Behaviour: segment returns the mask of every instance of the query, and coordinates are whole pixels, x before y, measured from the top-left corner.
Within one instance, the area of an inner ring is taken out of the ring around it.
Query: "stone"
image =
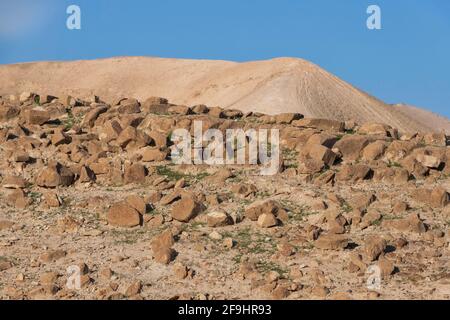
[[[420,154],[416,156],[416,160],[424,166],[430,168],[434,169],[438,169],[442,163],[440,159],[436,157],[431,155]]]
[[[49,112],[41,108],[33,108],[35,109],[30,109],[25,111],[25,120],[27,124],[36,125],[42,125],[49,121],[50,120],[50,116]]]
[[[108,111],[108,107],[104,105],[103,105],[96,107],[87,113],[84,117],[82,122],[81,123],[81,127],[88,127],[92,128],[94,126],[95,122],[99,116],[99,115]]]
[[[385,124],[379,123],[369,122],[364,124],[358,129],[358,133],[360,134],[373,135],[386,136],[386,137],[390,136],[389,130],[393,129],[389,126]]]
[[[436,146],[441,147],[445,147],[447,144],[447,138],[445,133],[443,132],[439,133],[431,133],[425,134],[423,138],[426,145]]]
[[[117,139],[122,131],[122,128],[119,122],[115,120],[109,120],[111,121],[106,121],[100,130],[99,137],[100,140],[108,143],[112,141]]]
[[[0,260],[0,272],[7,270],[13,267],[13,264],[9,261]]]
[[[231,217],[225,212],[221,211],[214,211],[207,214],[207,223],[209,227],[220,227],[229,225],[233,223],[233,221]]]
[[[126,184],[134,183],[137,184],[142,184],[144,183],[146,179],[147,171],[144,165],[137,163],[135,163],[125,168],[124,180]]]
[[[275,215],[281,208],[279,204],[276,201],[272,200],[260,200],[255,202],[246,208],[245,213],[245,217],[253,221],[257,221],[260,215],[265,214],[263,213],[269,214],[273,214]]]
[[[368,138],[364,136],[352,135],[348,135],[339,140],[334,146],[334,148],[338,149],[341,154],[345,160],[357,160],[360,156],[362,151],[370,142]]]
[[[395,229],[402,232],[426,233],[426,227],[423,223],[418,214],[412,214],[408,216],[408,217],[400,219],[388,220],[383,220],[382,225],[383,227]]]
[[[122,114],[130,114],[137,113],[141,112],[140,105],[139,101],[135,99],[126,99],[121,101],[119,106],[117,109],[118,112]]]
[[[383,156],[384,152],[386,149],[386,144],[382,141],[376,141],[372,143],[371,143],[365,147],[362,151],[362,159],[369,161],[377,160]]]
[[[20,109],[14,106],[0,106],[0,122],[6,122],[18,116],[20,112]]]
[[[125,202],[128,203],[128,204],[142,215],[144,215],[147,211],[147,205],[143,198],[139,196],[135,195],[130,195],[125,198]]]
[[[337,181],[345,181],[356,182],[369,179],[372,175],[373,173],[372,169],[368,166],[363,164],[356,164],[354,165],[342,165],[339,172],[337,173],[336,173],[335,177]]]
[[[386,240],[380,237],[376,236],[371,236],[373,237],[368,237],[365,241],[364,246],[364,250],[365,256],[369,262],[371,262],[377,260],[384,252],[387,246],[387,244]]]
[[[173,273],[176,279],[183,280],[183,279],[187,278],[189,269],[184,265],[181,263],[175,263],[173,267]]]
[[[376,265],[377,266],[379,267],[381,274],[382,279],[384,279],[388,277],[394,273],[395,269],[394,263],[384,257],[381,257],[378,261]]]
[[[172,208],[171,217],[176,220],[183,222],[187,222],[193,218],[204,210],[204,206],[192,197],[186,196],[180,200],[176,202]]]
[[[96,176],[94,172],[88,167],[86,166],[82,166],[80,170],[79,182],[84,183],[90,182],[96,180]]]
[[[56,282],[59,276],[58,273],[54,272],[46,272],[42,274],[41,274],[39,278],[41,284],[52,284]]]
[[[398,214],[405,212],[409,209],[409,205],[405,202],[401,201],[398,201],[394,203],[392,210],[393,213]]]
[[[122,130],[116,140],[117,144],[118,145],[123,148],[126,148],[128,144],[132,142],[137,140],[138,134],[137,129],[131,126],[129,126]]]
[[[36,184],[41,187],[48,188],[55,188],[59,186],[70,186],[74,181],[75,175],[71,170],[64,166],[58,163],[52,163],[46,168],[42,170],[36,180]]]
[[[300,127],[315,128],[328,131],[343,132],[344,132],[345,127],[345,123],[340,121],[325,119],[299,119],[301,120],[296,120],[292,122],[292,126]]]
[[[40,260],[45,263],[54,262],[66,256],[67,252],[63,250],[49,250],[40,256]]]
[[[327,250],[341,250],[346,248],[349,244],[349,239],[344,235],[330,234],[326,234],[328,235],[321,235],[314,243],[317,248]]]
[[[429,201],[431,205],[432,206],[436,208],[442,208],[446,206],[449,202],[449,193],[442,187],[435,187],[431,192],[430,196]]]
[[[175,250],[171,248],[164,247],[157,251],[155,251],[153,252],[153,256],[156,262],[163,264],[169,264],[174,258],[175,254]]]
[[[53,208],[60,207],[62,202],[61,201],[61,200],[56,193],[52,192],[46,192],[44,195],[44,202],[48,207]]]
[[[71,137],[65,133],[61,128],[60,130],[56,130],[54,134],[52,135],[51,136],[51,141],[54,146],[58,146],[64,144],[69,144],[71,141]]]
[[[22,189],[15,189],[7,193],[7,199],[6,199],[8,203],[18,209],[26,209],[31,203],[31,199],[28,198],[25,193]]]
[[[318,133],[320,134],[315,134],[311,135],[309,139],[307,140],[306,145],[321,145],[331,149],[338,140],[339,140],[337,136],[332,134],[322,133]]]
[[[333,165],[337,157],[337,155],[332,151],[328,148],[322,145],[316,144],[307,144],[302,150],[302,154],[306,156],[311,158],[316,161],[322,162],[326,165],[330,167]]]
[[[135,281],[128,286],[125,291],[125,296],[130,297],[137,295],[141,292],[142,288],[142,282],[140,281]]]
[[[123,227],[133,227],[137,226],[141,224],[141,216],[137,210],[132,207],[132,206],[125,202],[119,202],[111,206],[106,215],[108,223],[114,226]]]
[[[302,115],[298,113],[282,113],[284,114],[279,114],[275,115],[275,122],[278,124],[291,124],[294,120],[298,120],[303,118],[303,115]]]
[[[215,240],[222,240],[223,236],[218,232],[216,231],[211,232],[208,236],[212,239]]]
[[[278,221],[274,214],[270,213],[262,213],[258,218],[257,223],[259,227],[264,228],[269,228],[277,226],[278,222]]]
[[[158,148],[147,147],[145,148],[140,150],[141,155],[142,153],[142,159],[140,159],[144,162],[158,162],[165,161],[169,154],[170,153],[166,150],[161,150]]]
[[[151,242],[151,247],[153,251],[158,251],[162,249],[163,248],[170,248],[175,244],[175,240],[173,235],[171,231],[170,230],[166,230],[153,238]]]
[[[3,177],[2,184],[3,188],[10,189],[22,189],[26,187],[27,183],[26,179],[23,178],[23,177],[11,175],[10,175]]]
[[[235,184],[237,185],[233,185],[231,189],[232,192],[239,195],[243,197],[247,197],[257,192],[257,189],[255,185],[251,184]]]

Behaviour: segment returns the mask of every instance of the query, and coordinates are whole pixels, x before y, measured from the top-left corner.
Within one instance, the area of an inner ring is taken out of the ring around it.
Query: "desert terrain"
[[[40,63],[0,66],[0,286],[0,299],[387,299],[450,299],[450,205],[450,151],[446,134],[448,120],[419,109],[417,116],[412,107],[387,105],[303,60],[287,59],[247,63],[179,60],[151,58],[115,58],[111,60]],[[192,132],[194,121],[201,121],[204,129],[279,129],[281,162],[274,176],[259,175],[259,165],[231,165],[221,166],[174,164],[171,158],[173,130],[182,128]],[[79,287],[70,287],[74,269],[79,271]]]
[[[143,57],[119,57],[107,59],[63,62],[48,62],[26,63],[0,66],[0,94],[14,94],[19,95],[23,92],[49,93],[57,96],[70,95],[81,98],[86,98],[97,95],[109,103],[122,97],[132,97],[143,101],[151,96],[165,97],[175,104],[192,106],[198,104],[205,104],[212,107],[219,106],[225,108],[269,114],[290,113],[298,113],[311,118],[324,118],[344,121],[353,120],[359,123],[376,122],[387,124],[403,132],[432,131],[450,133],[450,123],[448,119],[424,110],[404,105],[389,105],[347,83],[314,64],[305,60],[294,58],[280,58],[263,61],[256,61],[241,63],[226,61],[174,59]]]

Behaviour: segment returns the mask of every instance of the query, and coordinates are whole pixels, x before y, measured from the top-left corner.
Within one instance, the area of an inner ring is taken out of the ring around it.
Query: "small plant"
[[[158,166],[156,169],[158,175],[164,176],[168,179],[172,181],[177,181],[181,179],[185,179],[187,183],[193,183],[199,181],[210,175],[208,173],[204,172],[197,174],[187,174],[173,170],[167,166]]]
[[[281,276],[279,277],[285,278],[288,273],[288,271],[279,265],[273,262],[269,261],[259,261],[256,265],[257,269],[263,274],[274,271],[278,273]]]
[[[34,96],[33,103],[34,105],[41,106],[40,100],[40,96],[39,95],[35,95],[37,96]]]
[[[351,205],[346,201],[344,201],[341,206],[341,208],[345,213],[349,213],[353,211],[353,209]]]
[[[388,166],[389,168],[393,167],[402,168],[402,165],[400,163],[396,162],[389,161]]]

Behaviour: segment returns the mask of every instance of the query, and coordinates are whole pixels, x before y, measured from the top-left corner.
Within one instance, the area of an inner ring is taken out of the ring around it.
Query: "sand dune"
[[[120,57],[116,58],[87,61],[59,62],[40,62],[0,66],[0,94],[28,91],[58,95],[69,94],[81,97],[96,94],[108,101],[121,96],[133,97],[144,99],[150,96],[160,96],[169,98],[172,103],[191,105],[203,103],[208,105],[274,114],[288,112],[299,112],[308,117],[315,117],[348,120],[353,119],[361,123],[373,121],[389,124],[404,132],[417,131],[444,130],[450,133],[450,121],[425,110],[401,105],[389,105],[361,91],[313,64],[304,60],[291,58],[280,58],[271,60],[240,63],[225,61],[191,60],[137,57]]]

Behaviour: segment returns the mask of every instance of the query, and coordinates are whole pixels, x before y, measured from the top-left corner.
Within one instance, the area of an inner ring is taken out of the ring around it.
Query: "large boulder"
[[[346,135],[339,140],[334,146],[334,148],[337,148],[342,155],[344,159],[349,161],[356,160],[360,157],[362,150],[371,142],[368,138],[364,136],[354,135]]]
[[[58,163],[53,163],[48,165],[48,167],[42,170],[36,180],[36,184],[41,187],[50,188],[55,188],[59,186],[70,186],[74,182],[75,176],[71,170],[64,166]]]
[[[111,207],[108,211],[106,216],[108,223],[114,226],[123,227],[134,227],[140,225],[141,221],[141,216],[138,211],[134,208],[127,202],[123,201],[124,202],[119,202],[111,206]]]

